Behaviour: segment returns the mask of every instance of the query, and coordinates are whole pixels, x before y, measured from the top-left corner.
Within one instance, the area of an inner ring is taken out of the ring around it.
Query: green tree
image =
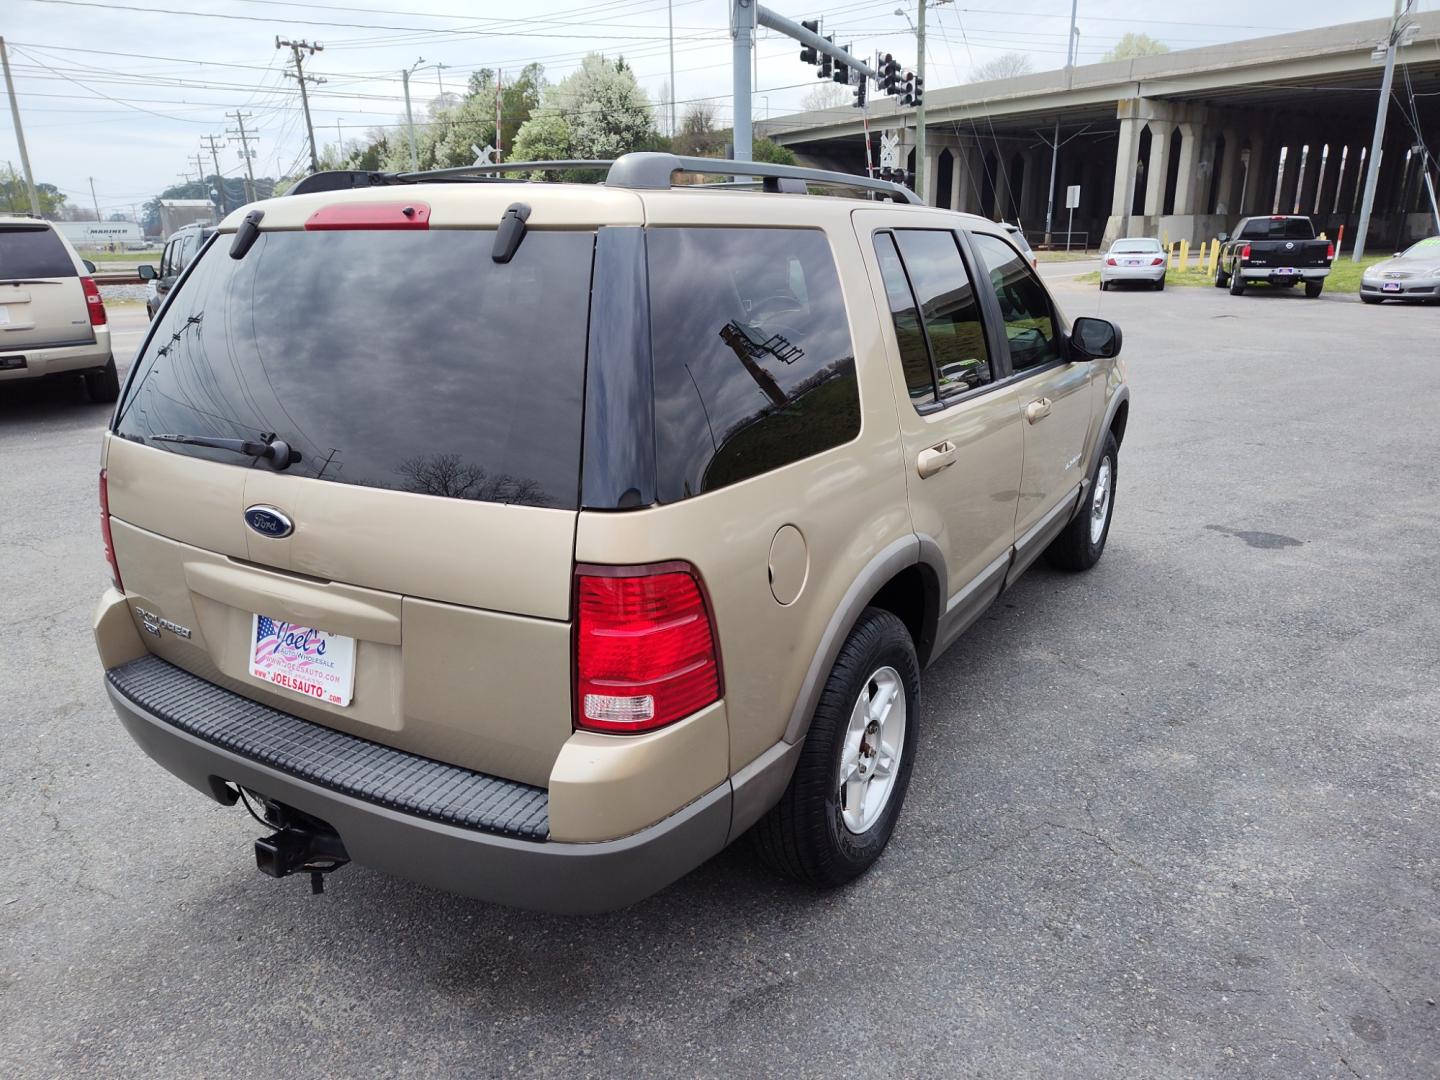
[[[623,57],[613,62],[594,52],[584,58],[580,68],[556,84],[545,89],[538,108],[519,130],[510,159],[576,158],[610,159],[633,150],[653,148],[661,144],[649,101]]]
[[[1112,61],[1164,54],[1170,51],[1168,45],[1143,33],[1126,32],[1114,47],[1104,54],[1103,61]]]
[[[0,170],[0,203],[7,212],[29,214],[31,210],[28,191],[23,174],[10,165]],[[40,206],[40,212],[43,217],[53,220],[59,219],[66,206],[66,197],[54,184],[36,183],[36,191]]]
[[[798,161],[794,152],[788,147],[780,145],[765,137],[757,137],[752,140],[752,160],[760,162],[783,165],[797,165]]]

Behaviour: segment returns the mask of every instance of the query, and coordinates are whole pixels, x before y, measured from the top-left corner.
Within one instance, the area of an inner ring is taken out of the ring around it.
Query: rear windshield
[[[0,228],[0,280],[70,277],[78,277],[74,263],[59,236],[49,227],[8,226]]]
[[[1313,225],[1308,218],[1252,219],[1244,224],[1239,238],[1250,240],[1279,239],[1290,240],[1315,238]]]
[[[227,237],[207,250],[168,305],[142,356],[116,424],[118,435],[171,452],[233,465],[267,467],[266,463],[224,450],[154,440],[158,433],[253,439],[273,434],[301,451],[302,459],[286,473],[336,482],[470,500],[574,509],[578,501],[581,418],[593,232],[529,232],[510,264],[492,262],[493,230],[264,232],[242,261],[229,258]]]
[[[1161,246],[1157,240],[1142,240],[1116,241],[1111,248],[1111,253],[1155,253],[1161,251]]]

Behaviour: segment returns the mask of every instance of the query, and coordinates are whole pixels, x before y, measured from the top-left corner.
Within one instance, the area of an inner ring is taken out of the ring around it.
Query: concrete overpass
[[[1245,213],[1308,212],[1333,236],[1342,223],[1353,235],[1383,70],[1370,54],[1388,35],[1388,18],[1142,57],[927,92],[927,202],[1019,222],[1033,239],[1043,235],[1054,123],[1061,122],[1054,231],[1065,230],[1064,189],[1075,183],[1083,190],[1073,226],[1093,244],[1120,235],[1158,235],[1198,241],[1230,229]],[[1370,237],[1372,250],[1387,249],[1434,231],[1410,114],[1411,90],[1424,139],[1433,154],[1440,154],[1440,12],[1415,15],[1416,34],[1399,55]],[[864,124],[859,109],[843,106],[758,122],[756,130],[793,149],[805,164],[851,172],[865,171]],[[880,131],[898,131],[913,169],[915,112],[881,96],[871,104],[870,133],[877,160]]]

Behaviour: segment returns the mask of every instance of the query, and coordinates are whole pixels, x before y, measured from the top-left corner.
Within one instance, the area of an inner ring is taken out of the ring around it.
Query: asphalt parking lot
[[[103,584],[95,492],[99,436],[109,411],[53,389],[0,392],[0,554],[5,590],[0,689],[9,721],[0,766],[0,827],[8,874],[0,885],[0,1076],[436,1075],[1166,1077],[1433,1077],[1440,1073],[1440,439],[1440,311],[1203,289],[1103,293],[1070,280],[1091,265],[1046,268],[1069,314],[1101,313],[1122,324],[1134,398],[1107,555],[1087,576],[1035,569],[926,674],[921,750],[905,813],[890,849],[872,874],[842,892],[820,896],[776,880],[738,846],[648,902],[613,916],[570,920],[488,907],[350,866],[317,899],[297,878],[275,883],[254,871],[249,842],[261,831],[241,810],[215,807],[142,757],[109,710],[89,634],[89,612]]]

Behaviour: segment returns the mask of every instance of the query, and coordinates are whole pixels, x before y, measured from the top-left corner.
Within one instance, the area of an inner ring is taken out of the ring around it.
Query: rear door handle
[[[956,445],[951,441],[947,440],[936,445],[921,451],[917,458],[917,470],[920,478],[927,478],[936,474],[954,463],[956,459]]]
[[[1052,399],[1042,398],[1031,402],[1025,407],[1025,418],[1032,425],[1051,413]]]

